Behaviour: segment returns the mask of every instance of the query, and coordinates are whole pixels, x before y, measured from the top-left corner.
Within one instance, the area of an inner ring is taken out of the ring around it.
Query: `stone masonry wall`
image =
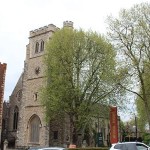
[[[54,25],[52,24],[49,25],[32,31],[30,31],[29,39],[29,43],[26,48],[26,57],[24,69],[23,90],[23,94],[22,101],[21,105],[20,118],[17,136],[18,137],[16,145],[19,146],[31,146],[35,143],[30,143],[29,138],[29,122],[30,118],[34,115],[37,115],[40,119],[41,123],[40,128],[40,140],[38,144],[40,146],[44,146],[49,145],[49,140],[48,127],[45,121],[44,120],[45,117],[43,112],[44,110],[40,102],[39,98],[39,94],[41,87],[45,85],[44,80],[44,73],[43,56],[45,52],[46,51],[40,51],[36,53],[35,52],[36,45],[37,41],[40,45],[41,41],[44,41],[44,45],[46,45],[46,43],[51,37],[54,32],[59,29]]]

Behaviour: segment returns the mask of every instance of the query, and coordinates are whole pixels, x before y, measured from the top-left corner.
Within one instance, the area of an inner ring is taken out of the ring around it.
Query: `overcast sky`
[[[4,99],[8,100],[23,70],[24,65],[26,45],[28,44],[29,31],[33,30],[38,28],[49,24],[53,24],[60,28],[63,26],[63,21],[69,20],[74,22],[74,28],[82,28],[86,30],[90,29],[96,31],[100,33],[104,33],[106,32],[105,28],[106,26],[105,22],[108,15],[113,14],[111,15],[116,16],[122,7],[126,9],[131,7],[135,4],[138,4],[143,2],[147,2],[149,0],[0,0],[0,63],[7,63],[6,79],[5,84]]]

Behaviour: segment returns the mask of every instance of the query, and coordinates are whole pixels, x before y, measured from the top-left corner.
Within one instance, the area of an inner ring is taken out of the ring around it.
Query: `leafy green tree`
[[[138,117],[138,128],[141,132],[145,133],[143,132],[146,132],[146,124],[148,124],[148,121],[146,115],[144,104],[142,100],[141,99],[137,99],[136,101],[136,105]]]
[[[140,100],[142,100],[144,107],[147,119],[150,128],[150,117],[149,92],[146,90],[148,85],[146,84],[147,80],[145,80],[145,74],[148,80],[150,77],[150,4],[148,3],[140,3],[142,4],[134,5],[132,8],[128,9],[122,9],[119,14],[118,18],[111,17],[113,16],[108,17],[108,35],[115,47],[118,51],[118,55],[119,55],[118,59],[123,67],[127,68],[126,76],[130,84],[122,83],[119,85],[129,92],[133,93],[134,94],[139,97]]]
[[[110,102],[108,98],[112,96],[111,95],[116,89],[116,85],[113,79],[115,75],[115,56],[116,54],[111,44],[102,36],[92,31],[86,32],[82,30],[76,30],[68,28],[63,28],[53,34],[52,39],[47,43],[45,59],[46,71],[46,80],[47,84],[44,89],[42,95],[42,102],[45,107],[47,121],[54,119],[58,116],[68,116],[70,123],[70,143],[76,143],[78,139],[78,133],[84,134],[84,130],[87,129],[88,125],[92,124],[94,116],[98,116],[99,111],[100,113],[99,105],[102,104],[107,106]],[[108,109],[104,109],[103,113],[109,113]]]
[[[144,103],[139,96],[136,101],[136,105],[138,116],[138,128],[139,128],[141,132],[145,132],[147,130],[147,126],[146,126],[148,123],[148,118],[146,117],[146,113],[144,105]],[[145,86],[145,90],[147,95],[150,95],[150,86],[149,73],[148,76],[145,72],[144,74],[143,77],[144,75]],[[150,98],[148,97],[147,99],[148,103],[148,107],[150,107],[149,105],[150,103]],[[141,90],[140,88],[140,92],[141,94]]]
[[[150,133],[145,133],[143,136],[143,142],[148,145],[150,146]]]

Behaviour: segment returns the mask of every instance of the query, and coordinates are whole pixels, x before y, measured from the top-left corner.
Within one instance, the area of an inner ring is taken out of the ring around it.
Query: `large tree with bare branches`
[[[150,4],[148,3],[140,3],[142,4],[134,5],[132,8],[128,9],[122,9],[120,12],[118,17],[115,17],[109,16],[107,20],[108,22],[108,35],[115,47],[117,48],[119,56],[118,59],[121,62],[122,66],[126,67],[127,69],[126,75],[128,76],[128,80],[130,80],[131,85],[123,83],[119,85],[123,87],[123,88],[130,92],[135,94],[139,99],[143,101],[144,107],[146,114],[149,126],[150,128],[150,103],[149,105],[150,94],[148,90],[147,90],[150,85],[146,83],[150,78]]]

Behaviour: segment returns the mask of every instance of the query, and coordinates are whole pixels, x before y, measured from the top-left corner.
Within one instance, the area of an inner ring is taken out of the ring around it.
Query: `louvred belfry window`
[[[40,43],[36,42],[35,49],[35,53],[38,53],[39,51],[39,44]]]
[[[42,39],[40,46],[40,50],[41,52],[44,51],[44,41]]]

